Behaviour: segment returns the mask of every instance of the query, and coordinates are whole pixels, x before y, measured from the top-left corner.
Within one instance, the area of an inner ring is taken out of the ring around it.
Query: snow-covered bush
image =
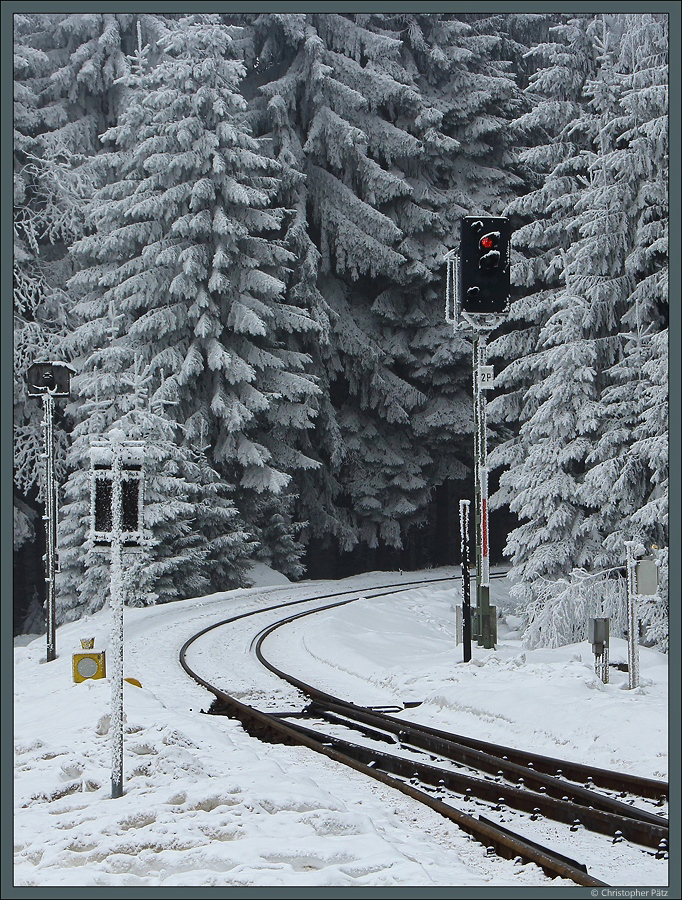
[[[587,640],[588,619],[595,617],[608,617],[610,621],[610,636],[625,636],[627,625],[627,602],[625,578],[611,573],[590,574],[581,569],[575,569],[568,579],[549,580],[542,578],[534,581],[532,595],[522,610],[524,620],[523,643],[529,649],[540,647],[555,648],[559,646]],[[523,588],[519,586],[511,591],[519,596]]]
[[[610,621],[610,636],[624,638],[627,634],[627,591],[625,575],[613,570],[591,574],[581,569],[574,569],[569,577],[552,580],[541,578],[529,585],[520,584],[512,589],[512,594],[521,599],[523,604],[520,610],[523,620],[523,641],[526,648],[553,647],[587,640],[588,619],[595,617],[608,617]],[[650,597],[638,597],[637,615],[642,627],[640,639],[649,646],[654,646],[666,654],[668,649],[668,548],[657,553],[660,571],[658,592]]]

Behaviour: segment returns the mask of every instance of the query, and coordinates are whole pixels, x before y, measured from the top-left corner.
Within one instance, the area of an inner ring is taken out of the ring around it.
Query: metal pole
[[[480,487],[479,483],[480,471],[478,462],[479,458],[479,441],[480,437],[479,426],[478,380],[477,367],[479,331],[475,329],[472,336],[472,346],[473,350],[472,361],[473,389],[474,423],[474,526],[476,538],[475,543],[476,587],[476,606],[474,635],[481,644],[482,629],[480,617],[480,581],[481,571],[480,556],[481,552],[480,541]]]
[[[628,627],[628,689],[633,689],[639,685],[639,658],[637,640],[638,623],[637,618],[636,585],[636,566],[635,549],[638,544],[634,541],[626,541],[627,579],[627,605]]]
[[[122,797],[123,791],[123,641],[124,607],[123,600],[121,535],[122,513],[121,462],[120,448],[114,443],[112,463],[112,535],[111,546],[110,595],[112,614],[111,647],[112,651],[111,698],[112,778],[112,798]]]
[[[469,550],[469,512],[470,500],[460,500],[461,561],[462,595],[462,625],[463,647],[463,659],[466,663],[471,660],[471,616],[470,593]]]
[[[56,586],[55,582],[56,572],[56,484],[54,466],[54,396],[48,389],[43,395],[44,418],[43,423],[45,452],[45,510],[46,552],[45,558],[46,568],[46,601],[47,661],[56,660]]]
[[[474,444],[476,477],[477,575],[477,615],[479,626],[479,641],[487,650],[495,646],[490,622],[489,585],[490,574],[489,565],[488,498],[487,441],[487,424],[485,391],[481,389],[480,378],[481,368],[486,362],[486,333],[477,329],[474,339],[473,369],[474,389],[474,422],[475,440]]]
[[[479,483],[481,510],[481,585],[489,587],[490,572],[489,567],[488,512],[488,479],[487,456],[487,415],[486,392],[482,390],[480,381],[482,367],[486,364],[487,358],[486,335],[482,334],[479,341],[478,350],[477,383],[478,387],[479,421],[480,436],[479,441]]]
[[[602,662],[602,668],[601,679],[603,683],[608,684],[609,682],[609,647],[606,643],[603,650],[601,664]]]

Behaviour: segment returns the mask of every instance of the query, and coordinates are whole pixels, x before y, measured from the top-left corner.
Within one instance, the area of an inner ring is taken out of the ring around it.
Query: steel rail
[[[280,716],[261,712],[242,703],[205,680],[188,665],[186,658],[187,650],[195,640],[217,627],[264,612],[347,593],[359,594],[354,590],[294,601],[238,615],[206,627],[188,639],[181,648],[180,661],[187,674],[212,693],[228,714],[236,717],[256,736],[270,737],[305,746],[382,782],[418,800],[456,823],[466,832],[499,855],[508,858],[516,858],[539,865],[550,877],[563,877],[585,886],[606,886],[604,882],[590,876],[582,866],[531,841],[525,840],[485,820],[478,819],[451,806],[389,773],[377,770],[372,764],[366,764],[330,746],[328,738],[312,737],[300,729],[282,721]],[[455,580],[454,578],[442,578],[380,586],[385,590],[381,593],[364,592],[367,599],[418,585]],[[352,599],[324,606],[322,610],[353,601]],[[222,712],[212,708],[212,712]]]
[[[499,745],[457,734],[448,733],[428,726],[420,726],[421,730],[436,737],[454,740],[463,745],[486,752],[498,751],[510,761],[546,774],[585,784],[591,782],[594,786],[619,792],[628,791],[640,797],[660,801],[668,798],[669,786],[667,782],[627,773],[620,773],[584,764]]]
[[[356,705],[312,686],[273,665],[263,654],[262,646],[267,637],[278,628],[316,612],[306,610],[283,619],[264,628],[251,643],[260,662],[274,674],[291,684],[313,700],[311,712],[325,708],[380,727],[397,735],[403,734],[409,737],[410,742],[427,750],[443,754],[449,758],[495,774],[502,772],[528,785],[535,785],[537,790],[565,798],[568,790],[572,803],[595,807],[649,823],[655,827],[668,825],[667,821],[657,814],[634,808],[630,805],[597,793],[588,784],[623,792],[630,791],[640,797],[658,799],[668,797],[668,785],[664,782],[536,754],[437,730]],[[581,780],[584,786],[570,783],[573,778]]]
[[[363,593],[356,588],[351,590],[340,591],[277,604],[233,616],[210,625],[198,632],[186,641],[180,652],[180,658],[184,657],[186,650],[191,644],[195,640],[212,630],[227,624],[266,612],[282,609],[287,607],[350,594],[357,595],[351,599],[359,599]],[[459,576],[449,576],[430,579],[424,579],[412,582],[401,582],[396,584],[378,585],[373,588],[369,587],[368,590],[384,589],[401,587],[406,588],[431,584],[461,580]],[[506,573],[493,573],[490,578],[499,578],[506,577]],[[392,593],[388,589],[385,593]],[[381,594],[371,596],[382,596]]]
[[[605,882],[590,876],[585,867],[531,841],[526,840],[497,825],[473,816],[458,809],[407,782],[397,775],[374,766],[375,758],[371,753],[368,763],[355,755],[355,748],[349,745],[353,755],[335,747],[328,736],[314,736],[275,715],[264,713],[242,703],[196,675],[191,675],[214,694],[222,706],[211,710],[213,714],[228,715],[239,720],[248,732],[256,737],[301,745],[373,778],[421,802],[455,823],[487,848],[492,847],[497,855],[509,859],[519,858],[524,862],[532,862],[541,867],[549,877],[563,877],[585,886],[608,886]],[[414,772],[414,763],[410,767]]]
[[[562,778],[529,768],[509,760],[500,752],[506,748],[487,743],[488,752],[471,748],[459,742],[457,736],[441,732],[435,737],[430,731],[425,733],[421,726],[393,719],[390,715],[366,711],[361,708],[349,711],[344,705],[322,704],[313,701],[309,709],[310,717],[317,716],[343,724],[342,717],[346,716],[352,721],[356,721],[381,729],[399,738],[401,744],[408,745],[439,755],[447,759],[496,776],[501,776],[512,782],[551,798],[559,799],[578,805],[601,810],[652,825],[659,840],[667,835],[658,835],[659,828],[668,829],[668,820],[659,814],[638,808],[580,785],[568,783]]]
[[[619,831],[623,838],[646,847],[659,847],[661,840],[668,840],[668,829],[661,821],[654,825],[597,808],[582,806],[577,810],[575,801],[539,795],[524,785],[506,784],[447,770],[441,767],[388,753],[378,752],[376,748],[359,745],[332,735],[322,735],[302,725],[287,723],[301,732],[325,741],[344,753],[369,764],[375,765],[380,770],[408,778],[413,777],[426,784],[440,786],[463,796],[466,801],[474,797],[488,802],[513,808],[538,815],[573,826],[578,823],[589,830],[612,837]]]

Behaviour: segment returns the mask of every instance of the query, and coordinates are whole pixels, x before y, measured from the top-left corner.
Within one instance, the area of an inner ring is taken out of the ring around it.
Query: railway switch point
[[[664,782],[609,771],[471,739],[413,723],[399,722],[391,716],[332,697],[275,668],[262,653],[261,646],[270,631],[292,620],[289,616],[260,633],[256,649],[257,656],[268,669],[296,686],[312,699],[312,707],[292,721],[248,707],[204,680],[187,665],[184,654],[191,643],[206,632],[202,631],[185,643],[179,657],[184,668],[196,681],[209,689],[224,707],[224,714],[236,713],[238,718],[285,735],[287,742],[323,749],[334,747],[336,759],[432,807],[450,820],[464,823],[468,841],[478,841],[493,854],[538,864],[551,876],[561,876],[581,885],[604,887],[605,883],[587,872],[587,864],[572,860],[515,832],[524,816],[541,818],[536,828],[551,820],[566,823],[574,831],[599,833],[611,847],[617,831],[621,831],[623,844],[618,853],[627,853],[631,843],[650,848],[650,856],[667,857],[668,823],[662,812],[641,809],[601,793],[602,789],[657,801],[667,791]],[[431,761],[414,770],[415,761],[395,755],[395,745],[387,749],[388,735],[406,740],[404,746],[425,751]],[[334,724],[340,721],[363,736],[362,742],[329,736],[322,719]],[[470,774],[472,769],[507,778],[506,795],[495,803],[493,781]],[[482,801],[490,803],[501,813],[498,823],[471,813]],[[367,750],[365,736],[383,741],[381,750]],[[433,753],[448,765],[447,776],[434,768]],[[598,790],[588,792],[583,786],[590,778]],[[569,784],[572,795],[556,799]],[[466,766],[466,774],[459,774],[452,764]],[[457,801],[466,798],[466,804]]]

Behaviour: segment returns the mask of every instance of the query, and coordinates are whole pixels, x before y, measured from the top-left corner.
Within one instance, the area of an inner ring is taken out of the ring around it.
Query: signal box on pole
[[[70,378],[74,371],[68,364],[61,362],[37,362],[32,364],[27,371],[28,396],[40,396],[48,393],[57,398],[70,397]]]
[[[509,219],[502,217],[469,216],[461,218],[461,238],[459,254],[460,289],[459,296],[461,310],[470,315],[503,314],[508,306],[510,295],[510,261],[509,257],[511,230]]]

